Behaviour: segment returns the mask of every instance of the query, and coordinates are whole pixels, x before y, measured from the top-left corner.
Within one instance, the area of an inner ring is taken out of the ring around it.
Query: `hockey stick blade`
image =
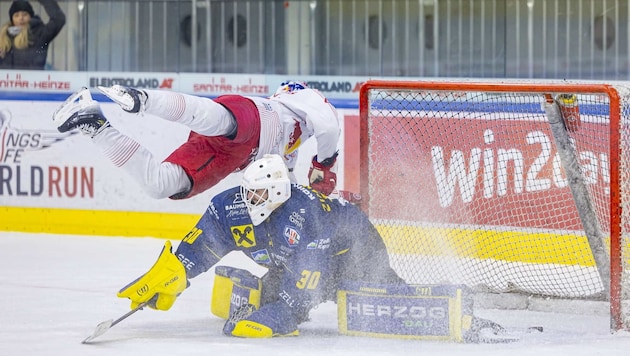
[[[82,344],[87,344],[96,338],[102,335],[109,330],[109,329],[125,319],[133,314],[138,311],[141,310],[152,302],[152,300],[145,302],[140,304],[135,308],[131,310],[117,319],[115,320],[110,319],[102,322],[98,324],[94,332],[89,336],[82,341]]]
[[[103,334],[112,327],[113,321],[113,319],[109,319],[111,320],[104,321],[98,324],[93,334],[84,339],[82,342],[84,344],[90,343],[92,340],[99,336]]]

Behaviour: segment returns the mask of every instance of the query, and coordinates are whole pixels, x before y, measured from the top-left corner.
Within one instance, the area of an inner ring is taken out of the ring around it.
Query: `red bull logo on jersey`
[[[297,82],[293,81],[288,81],[287,82],[283,82],[280,86],[276,91],[275,95],[286,93],[290,94],[300,90],[306,89],[306,86],[302,83]]]
[[[292,227],[288,226],[285,226],[284,232],[284,236],[286,241],[290,247],[294,247],[298,244],[300,239],[300,235],[296,229]]]
[[[294,119],[294,128],[292,133],[290,134],[288,143],[285,147],[285,155],[291,154],[293,152],[301,145],[301,140],[302,132],[300,124],[297,120]]]

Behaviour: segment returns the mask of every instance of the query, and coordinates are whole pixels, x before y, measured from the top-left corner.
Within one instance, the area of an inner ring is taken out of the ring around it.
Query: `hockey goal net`
[[[628,240],[630,225],[628,208],[630,175],[630,89],[620,85],[556,82],[478,82],[368,81],[362,87],[360,95],[361,135],[361,180],[362,206],[385,239],[393,266],[409,284],[464,283],[475,290],[498,294],[509,293],[550,298],[610,300],[612,330],[628,329],[626,300],[630,299],[627,293]]]

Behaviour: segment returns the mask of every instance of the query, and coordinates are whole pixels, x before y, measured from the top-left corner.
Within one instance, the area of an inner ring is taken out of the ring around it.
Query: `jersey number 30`
[[[303,270],[301,274],[302,278],[295,285],[300,289],[315,289],[319,283],[321,272],[317,271],[313,271]]]

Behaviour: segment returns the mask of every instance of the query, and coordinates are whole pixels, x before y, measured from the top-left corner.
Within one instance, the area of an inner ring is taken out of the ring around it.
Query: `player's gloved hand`
[[[331,157],[326,159],[321,162],[318,162],[317,155],[313,157],[311,166],[308,174],[310,185],[312,188],[326,195],[330,195],[336,187],[336,173],[331,170],[336,162],[336,160],[338,153],[336,153]]]
[[[159,310],[168,310],[173,304],[178,295],[182,293],[188,285],[185,268],[179,260],[172,252],[172,246],[170,241],[166,241],[160,255],[155,263],[148,272],[138,278],[123,288],[118,292],[117,296],[121,298],[129,298],[131,301],[131,309],[136,308],[139,304],[150,301],[149,307]]]
[[[248,338],[269,338],[279,336],[295,336],[299,335],[297,319],[291,312],[283,301],[264,305],[258,311],[252,304],[246,304],[235,310],[225,324],[222,332],[227,335]]]

